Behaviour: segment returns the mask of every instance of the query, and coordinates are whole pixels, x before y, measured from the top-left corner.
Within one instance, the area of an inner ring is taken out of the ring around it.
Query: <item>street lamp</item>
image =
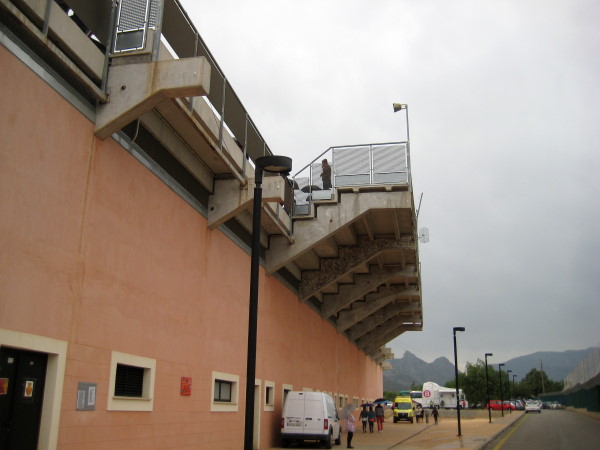
[[[412,192],[412,177],[411,172],[410,149],[409,125],[408,104],[397,103],[393,103],[393,107],[394,113],[402,110],[406,110],[406,136],[407,160],[407,164],[409,187]]]
[[[517,399],[516,388],[515,379],[517,375],[515,374],[512,375],[513,381],[513,393],[515,396],[515,408],[517,405]]]
[[[491,423],[491,411],[490,402],[489,387],[488,368],[487,357],[489,356],[493,356],[493,354],[491,353],[485,353],[485,362],[486,382],[486,387],[487,403],[489,418],[489,423]]]
[[[512,406],[510,402],[511,402],[510,383],[510,373],[512,373],[512,370],[508,370],[506,371],[507,375],[508,387],[509,405],[509,413],[512,414]]]
[[[252,243],[251,252],[250,289],[247,362],[246,400],[245,407],[245,423],[244,450],[252,450],[253,446],[255,381],[256,361],[257,327],[258,300],[260,241],[262,202],[262,180],[264,171],[281,174],[287,176],[291,170],[292,164],[291,158],[283,156],[268,155],[257,158],[255,162],[255,181],[253,207]]]
[[[457,424],[458,422],[458,435],[460,438],[461,434],[460,411],[459,386],[457,360],[457,358],[456,331],[464,332],[466,327],[454,327],[453,331],[454,354],[455,372],[456,396]]]
[[[499,375],[500,389],[500,396],[501,404],[500,406],[502,417],[504,417],[503,399],[502,380],[501,372],[502,374],[501,367],[505,365],[504,363],[500,363],[502,364],[498,364]]]

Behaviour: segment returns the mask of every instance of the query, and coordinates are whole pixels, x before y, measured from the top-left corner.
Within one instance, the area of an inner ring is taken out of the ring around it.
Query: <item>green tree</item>
[[[467,363],[465,372],[463,373],[459,372],[459,386],[463,391],[470,405],[474,406],[478,403],[485,404],[487,396],[486,386],[485,363],[478,359],[476,363]],[[445,384],[446,387],[455,388],[455,380],[451,380]],[[492,381],[493,377],[492,372],[494,370],[489,367],[488,368],[490,375],[490,389],[493,385]]]
[[[563,388],[563,383],[550,380],[545,372],[534,368],[527,374],[519,384],[518,389],[518,393],[522,394],[522,396],[527,398],[532,397],[536,397],[545,392],[547,393],[561,391]]]
[[[386,400],[393,401],[395,400],[395,397],[399,395],[397,392],[393,391],[384,391],[383,399],[384,397]]]

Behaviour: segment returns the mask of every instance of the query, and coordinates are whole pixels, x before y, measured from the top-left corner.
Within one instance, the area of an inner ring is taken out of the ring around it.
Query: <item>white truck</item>
[[[426,408],[435,406],[448,409],[452,408],[456,409],[456,389],[443,387],[433,382],[427,382],[423,384],[422,393],[422,406]],[[461,388],[459,392],[460,405],[462,409],[468,408],[468,403]]]

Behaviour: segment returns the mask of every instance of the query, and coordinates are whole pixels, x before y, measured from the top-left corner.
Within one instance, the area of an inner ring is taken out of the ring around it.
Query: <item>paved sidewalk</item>
[[[354,434],[352,446],[358,450],[411,449],[460,448],[476,450],[480,448],[521,417],[523,412],[506,413],[504,417],[494,416],[490,425],[488,417],[482,418],[461,418],[461,437],[456,436],[458,431],[456,417],[441,417],[440,422],[436,425],[431,417],[429,423],[413,423],[401,422],[394,424],[390,419],[386,419],[383,432],[376,432],[363,434],[361,423],[357,421],[357,430]],[[340,450],[346,448],[346,434],[344,430],[342,437],[342,445],[333,447]],[[293,446],[293,448],[323,448],[320,446],[308,444],[299,447]]]

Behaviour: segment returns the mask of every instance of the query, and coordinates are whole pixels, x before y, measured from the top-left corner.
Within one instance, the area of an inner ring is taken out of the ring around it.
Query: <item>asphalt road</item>
[[[541,414],[533,413],[523,414],[523,417],[494,440],[485,446],[486,450],[500,450],[541,449],[550,450],[559,449],[596,450],[600,449],[600,420],[577,413],[565,410],[542,410]]]

